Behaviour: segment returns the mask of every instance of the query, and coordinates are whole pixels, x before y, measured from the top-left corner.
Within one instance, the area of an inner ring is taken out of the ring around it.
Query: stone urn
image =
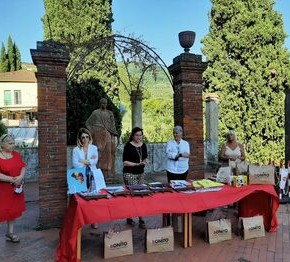
[[[178,38],[179,36],[179,41],[180,45],[184,48],[185,53],[188,53],[190,49],[193,45],[195,40],[195,32],[191,31],[183,31],[179,33]]]

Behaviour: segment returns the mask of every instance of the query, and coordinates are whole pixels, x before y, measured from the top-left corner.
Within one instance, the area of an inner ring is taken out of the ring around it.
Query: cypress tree
[[[21,62],[21,54],[19,49],[14,42],[15,57],[15,66],[16,70],[20,70],[22,69]]]
[[[117,81],[118,73],[117,66],[115,61],[113,48],[105,48],[100,45],[100,39],[113,35],[111,25],[113,20],[111,6],[113,0],[44,0],[45,14],[43,18],[45,39],[50,39],[65,44],[70,54],[71,59],[67,68],[69,74],[79,61],[82,65],[68,84],[67,91],[67,111],[68,143],[75,143],[76,134],[78,127],[84,126],[85,121],[94,109],[96,109],[100,98],[106,93],[109,95],[108,100],[109,104],[112,104],[113,89]],[[121,118],[116,118],[117,125],[121,130]],[[75,107],[74,102],[76,99],[81,106]],[[115,114],[119,113],[117,108],[115,108]],[[86,53],[89,55],[82,57]]]
[[[0,72],[7,72],[9,71],[8,58],[3,41],[2,43],[1,49],[0,60]]]
[[[52,39],[66,45],[71,55],[71,60],[67,70],[71,70],[80,59],[83,64],[82,68],[78,71],[76,79],[90,79],[94,77],[99,80],[101,85],[107,90],[115,86],[117,75],[117,68],[114,57],[114,52],[113,48],[109,51],[98,48],[84,58],[79,57],[80,53],[89,53],[93,48],[90,50],[89,44],[94,41],[99,42],[99,39],[112,35],[112,31],[111,24],[113,20],[111,6],[113,0],[94,0],[90,1],[84,0],[44,0],[45,10],[45,14],[43,18],[44,26],[44,33],[45,39]],[[80,71],[85,68],[85,72]]]
[[[11,37],[9,34],[7,45],[8,62],[9,66],[9,71],[15,71],[15,56],[14,45]]]
[[[208,67],[204,73],[206,92],[215,92],[220,96],[219,111],[219,129],[221,138],[229,127],[235,128],[240,142],[245,144],[248,160],[256,162],[266,162],[270,158],[277,161],[283,158],[284,152],[284,109],[285,89],[290,86],[289,75],[289,53],[283,45],[286,37],[283,27],[282,15],[273,9],[274,0],[212,0],[212,8],[210,14],[210,30],[203,40],[204,45],[203,52],[208,61]]]

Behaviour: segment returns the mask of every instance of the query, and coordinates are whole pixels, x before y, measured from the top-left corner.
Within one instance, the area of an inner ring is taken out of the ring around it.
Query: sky
[[[114,20],[113,27],[114,32],[119,33],[126,36],[132,34],[143,39],[149,46],[153,48],[164,61],[167,66],[171,65],[174,57],[183,52],[183,48],[179,45],[178,36],[179,32],[188,30],[196,32],[196,37],[195,42],[190,52],[196,54],[202,54],[201,49],[202,45],[199,41],[207,34],[209,25],[208,16],[211,6],[210,0],[113,0],[113,16]],[[8,36],[11,35],[12,39],[20,49],[22,60],[24,62],[32,63],[30,49],[35,49],[37,41],[43,41],[43,25],[41,19],[44,13],[44,6],[42,0],[1,0],[0,33],[0,44],[3,42],[6,48]],[[276,0],[275,9],[282,14],[284,23],[284,30],[290,36],[290,0]],[[284,45],[290,50],[290,37],[288,36]]]

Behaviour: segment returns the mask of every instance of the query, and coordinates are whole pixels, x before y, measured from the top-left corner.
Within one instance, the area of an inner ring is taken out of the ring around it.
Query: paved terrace
[[[193,216],[193,245],[189,248],[183,248],[183,244],[182,233],[175,233],[175,246],[173,252],[147,254],[144,252],[145,230],[139,229],[137,225],[133,229],[133,233],[134,255],[108,259],[106,261],[123,262],[148,261],[161,262],[165,261],[169,262],[174,261],[185,262],[205,262],[209,261],[222,262],[253,262],[257,261],[262,262],[290,262],[290,215],[290,204],[280,205],[278,212],[278,218],[280,226],[277,232],[273,233],[266,233],[266,237],[248,240],[243,240],[237,234],[237,222],[238,224],[237,212],[234,208],[220,209],[218,214],[223,214],[232,219],[233,231],[232,240],[214,244],[209,244],[204,240],[205,226],[205,216]],[[26,211],[22,217],[16,223],[15,230],[21,238],[21,242],[17,244],[10,243],[5,241],[5,236],[6,224],[0,224],[0,261],[11,262],[24,262],[39,261],[44,262],[55,261],[55,252],[58,242],[59,229],[50,229],[37,231],[39,210],[38,203],[39,196],[38,187],[38,183],[29,183],[25,185],[26,201]],[[103,258],[103,232],[108,230],[115,223],[110,222],[101,224],[98,230],[93,230],[88,226],[83,228],[82,239],[82,261],[88,262],[95,261],[105,261]],[[162,215],[145,217],[147,226],[153,228],[157,225],[161,225]],[[126,224],[124,220],[115,221],[120,224],[122,229],[130,228]],[[158,181],[164,180],[164,176],[156,175],[151,179]],[[207,216],[213,214],[208,211]]]

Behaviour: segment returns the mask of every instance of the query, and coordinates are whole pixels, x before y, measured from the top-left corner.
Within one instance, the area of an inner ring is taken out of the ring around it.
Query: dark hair
[[[138,132],[141,131],[141,132],[143,136],[143,129],[139,127],[134,127],[131,132],[129,139],[129,142],[133,140],[133,136]]]

